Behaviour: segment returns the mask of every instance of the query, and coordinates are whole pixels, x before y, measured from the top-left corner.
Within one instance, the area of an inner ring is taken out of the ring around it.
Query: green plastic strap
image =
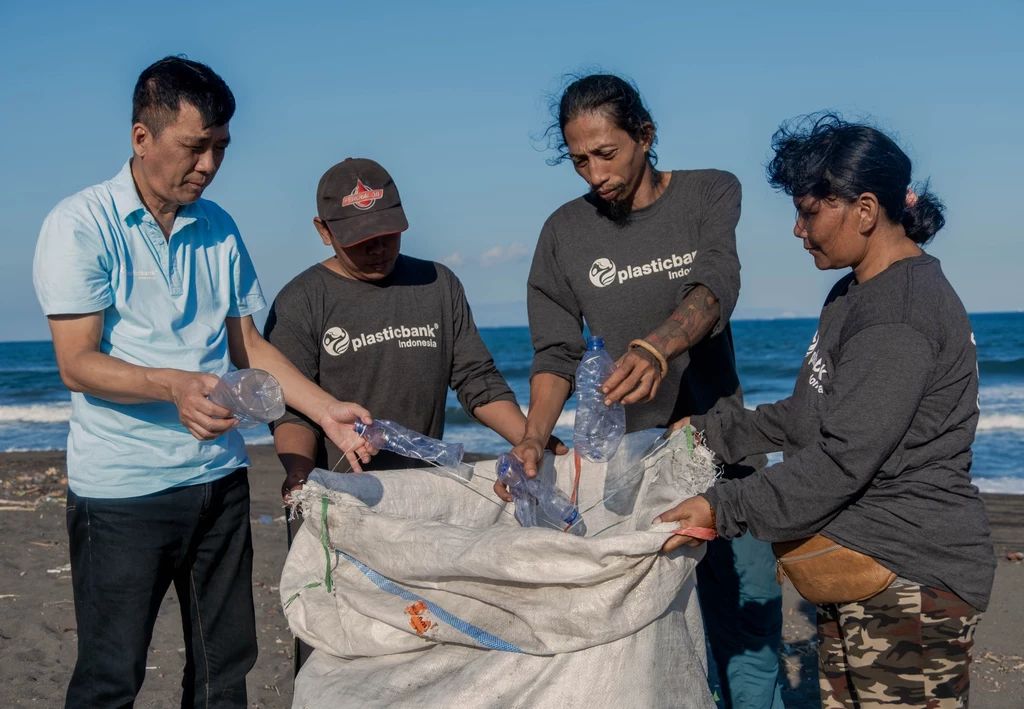
[[[687,447],[689,455],[692,459],[694,453],[695,447],[694,434],[694,430],[691,426],[687,426],[685,430],[686,436]]]
[[[293,594],[285,601],[284,606],[287,609],[288,606],[301,595],[301,590]],[[316,587],[321,586],[321,582],[311,582],[303,587],[304,589],[308,589]]]
[[[328,593],[332,592],[333,584],[331,574],[331,555],[329,547],[327,531],[327,514],[329,501],[326,495],[322,497],[321,526],[321,542],[325,553],[326,565],[325,579],[324,584]]]

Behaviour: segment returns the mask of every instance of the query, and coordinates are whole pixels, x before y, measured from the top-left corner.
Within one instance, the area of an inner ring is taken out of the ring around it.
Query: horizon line
[[[730,319],[730,323],[743,322],[762,322],[808,320],[816,320],[818,316],[794,316],[779,315],[781,316],[743,317]],[[968,312],[969,316],[1024,314],[1024,308],[1015,310]],[[0,344],[28,344],[46,342],[52,342],[52,338],[27,340],[23,339],[13,339],[9,340],[0,338]],[[477,330],[483,330],[518,328],[529,328],[528,324],[518,325],[513,324],[509,325],[478,325]],[[493,303],[493,305],[509,304],[516,303],[514,301],[509,303]]]

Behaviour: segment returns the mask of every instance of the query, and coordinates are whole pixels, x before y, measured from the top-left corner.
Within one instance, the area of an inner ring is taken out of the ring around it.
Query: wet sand
[[[64,511],[64,452],[0,453],[0,679],[6,706],[60,707],[76,656],[76,636]],[[282,612],[277,584],[287,551],[284,517],[279,495],[281,476],[279,463],[270,447],[253,446],[249,448],[253,466],[250,472],[254,553],[254,593],[260,656],[248,679],[250,708],[290,707],[293,665],[293,641]],[[1009,552],[1024,552],[1024,496],[985,495],[999,563],[992,603],[979,628],[972,674],[972,708],[980,709],[1024,708],[1024,564],[1006,559]],[[784,611],[784,647],[779,651],[786,678],[785,702],[792,709],[819,707],[816,674],[817,647],[814,639],[813,608],[787,586]],[[147,666],[147,677],[136,706],[146,708],[179,707],[184,650],[177,603],[172,590],[166,597],[155,630]]]

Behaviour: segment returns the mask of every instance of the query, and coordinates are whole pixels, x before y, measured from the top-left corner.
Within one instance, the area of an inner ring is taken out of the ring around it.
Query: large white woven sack
[[[340,475],[318,470],[296,498],[305,520],[292,545],[279,587],[292,632],[316,649],[296,679],[293,706],[304,709],[400,707],[464,707],[468,709],[519,707],[713,708],[708,688],[703,627],[695,589],[695,567],[704,549],[686,547],[667,556],[658,552],[675,524],[650,525],[657,514],[707,487],[715,476],[710,454],[681,431],[665,443],[654,430],[628,435],[609,464],[581,462],[577,497],[587,531],[583,538],[551,528],[521,528],[492,490],[494,461],[479,462],[469,483],[422,469]],[[546,458],[541,477],[571,492],[576,475],[574,455]]]

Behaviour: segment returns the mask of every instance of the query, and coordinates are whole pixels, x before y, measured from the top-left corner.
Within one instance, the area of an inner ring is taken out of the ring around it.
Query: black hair
[[[557,155],[547,161],[551,165],[556,165],[568,159],[569,154],[564,135],[564,129],[568,123],[582,114],[601,113],[638,143],[649,136],[652,141],[646,156],[652,168],[657,164],[657,155],[653,148],[657,141],[656,125],[635,84],[616,75],[595,73],[587,75],[570,74],[564,77],[565,87],[560,96],[553,96],[549,103],[552,121],[544,135],[550,148],[557,151]],[[658,180],[658,172],[652,169],[652,175],[656,185]]]
[[[195,107],[199,112],[206,128],[225,125],[231,118],[235,110],[235,99],[230,89],[221,77],[207,65],[187,59],[183,56],[168,56],[147,67],[140,75],[133,93],[132,123],[143,123],[156,135],[176,118],[183,101]]]
[[[943,227],[945,207],[937,197],[929,192],[927,180],[916,189],[916,202],[908,197],[911,181],[912,165],[910,159],[891,137],[872,126],[844,121],[840,115],[833,113],[819,113],[800,117],[783,123],[771,140],[775,155],[766,168],[769,184],[795,198],[809,196],[820,198],[835,197],[851,201],[866,193],[874,194],[890,220],[903,226],[908,237],[918,244],[926,244]]]

